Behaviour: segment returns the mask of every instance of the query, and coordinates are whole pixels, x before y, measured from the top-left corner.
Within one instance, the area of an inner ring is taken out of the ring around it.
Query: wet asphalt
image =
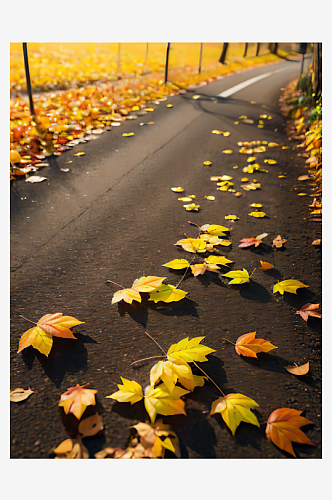
[[[186,397],[186,415],[164,417],[164,421],[172,424],[180,439],[184,458],[284,458],[289,457],[266,439],[264,429],[268,417],[274,409],[286,407],[304,411],[303,415],[314,423],[302,428],[316,446],[293,445],[300,458],[321,458],[321,321],[311,317],[307,323],[295,312],[307,302],[321,303],[321,249],[310,244],[320,236],[320,225],[310,221],[308,206],[314,185],[297,181],[298,176],[306,173],[305,158],[299,156],[298,142],[289,142],[278,106],[281,89],[299,75],[300,62],[284,61],[239,73],[152,105],[154,109],[58,156],[48,158],[49,166],[37,173],[48,178],[40,184],[30,184],[21,179],[11,184],[11,289],[10,388],[31,388],[34,392],[25,402],[11,404],[11,458],[49,458],[56,446],[67,437],[58,408],[59,397],[68,387],[89,382],[89,387],[96,390],[104,427],[104,436],[86,439],[91,455],[105,446],[125,447],[131,425],[149,419],[141,402],[132,406],[104,398],[116,390],[121,376],[147,386],[153,361],[131,366],[133,361],[160,353],[157,347],[143,332],[147,331],[167,350],[170,345],[186,337],[205,336],[203,343],[216,351],[202,367],[226,393],[239,392],[255,400],[260,406],[255,412],[262,427],[241,423],[234,438],[218,414],[209,418],[211,403],[220,396],[213,384],[207,383]],[[230,268],[252,271],[263,260],[273,263],[276,268],[270,271],[256,270],[249,284],[232,286],[220,275],[228,270],[196,277],[188,273],[180,287],[189,294],[178,303],[111,304],[112,296],[119,289],[107,280],[129,287],[135,279],[145,275],[165,276],[167,283],[176,285],[183,274],[160,266],[174,258],[188,258],[188,254],[173,244],[184,236],[195,237],[196,229],[189,222],[227,225],[230,230],[231,248],[223,247],[220,253],[235,262]],[[73,316],[85,323],[73,328],[77,341],[56,338],[48,359],[31,347],[17,354],[19,338],[30,326],[20,315],[36,321],[45,314],[55,312]],[[255,359],[240,357],[223,337],[235,342],[238,337],[252,331],[279,347]],[[279,146],[255,155],[259,164],[269,172],[242,173],[249,155],[239,153],[237,141],[275,141]],[[273,286],[278,280],[295,278],[310,286],[294,294],[272,294]],[[187,212],[170,187],[182,186],[187,194],[195,194],[200,212]],[[218,94],[243,81],[271,71],[275,73],[223,100]],[[235,188],[243,195],[218,191],[210,175],[232,175]],[[239,240],[264,233],[269,234],[258,248],[238,249]],[[296,377],[285,371],[285,365],[308,362],[311,366],[308,376]],[[240,188],[242,176],[258,179],[263,189],[246,192]],[[251,203],[261,203],[268,217],[260,219],[248,216]],[[279,234],[288,240],[282,250],[272,248],[272,240]],[[272,115],[263,128],[256,128],[260,114]],[[228,137],[210,133],[215,129],[231,132]],[[255,120],[253,124],[241,122],[241,114]],[[238,215],[239,221],[224,220],[229,213]],[[276,166],[263,163],[268,157],[277,160]],[[215,202],[203,198],[208,195],[215,195]],[[134,132],[134,136],[122,137],[123,132]],[[209,168],[202,163],[207,159],[213,163]],[[200,94],[202,99],[193,100],[191,96]],[[298,197],[297,192],[307,192],[307,196]],[[221,152],[228,149],[234,152],[228,155]],[[73,156],[81,150],[85,155]]]

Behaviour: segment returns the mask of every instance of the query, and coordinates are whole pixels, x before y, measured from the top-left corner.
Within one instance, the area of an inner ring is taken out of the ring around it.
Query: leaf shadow
[[[203,275],[199,275],[195,278],[206,288],[212,284],[226,288],[228,288],[228,280],[227,283],[222,279],[221,278],[222,274],[220,272],[219,274],[212,272],[206,271]],[[229,272],[226,270],[222,272]]]
[[[304,303],[312,302],[315,298],[315,293],[310,290],[306,288],[301,288],[296,290],[297,293],[295,294],[287,292],[284,292],[283,297],[283,299],[286,303],[292,307],[296,308],[296,311],[300,309]]]
[[[282,276],[282,275],[278,269],[275,268],[273,269],[264,270],[264,273],[271,277],[279,280]]]
[[[237,445],[244,447],[251,447],[261,452],[261,442],[266,440],[265,432],[263,428],[241,421],[239,425],[236,430],[234,437],[231,431],[222,418],[220,414],[215,414],[211,416],[219,425],[222,429],[227,431],[230,436],[234,438]],[[253,410],[251,410],[257,417],[261,417],[260,411],[259,413],[256,408]]]
[[[53,345],[48,357],[47,357],[34,348],[30,347],[22,351],[22,359],[30,371],[32,367],[34,359],[37,358],[41,365],[47,377],[58,387],[59,387],[66,373],[73,373],[87,369],[87,351],[82,341],[57,337],[53,337]]]
[[[149,295],[141,293],[142,301],[141,303],[136,303],[128,304],[123,301],[118,303],[118,308],[120,316],[124,316],[126,312],[131,316],[133,320],[140,324],[145,328],[147,324],[148,316],[148,310],[153,310],[167,316],[191,316],[198,317],[198,312],[196,308],[198,304],[190,299],[186,298],[186,297],[177,302],[166,303],[161,301],[156,303],[148,300]]]
[[[250,279],[250,282],[243,285],[229,285],[239,290],[241,297],[245,298],[249,300],[253,300],[257,302],[264,303],[271,301],[271,296],[266,288],[260,284]]]
[[[147,413],[145,409],[143,399],[134,404],[132,406],[130,402],[119,402],[115,401],[112,405],[111,411],[124,418],[131,421],[138,420],[144,422],[149,418]]]

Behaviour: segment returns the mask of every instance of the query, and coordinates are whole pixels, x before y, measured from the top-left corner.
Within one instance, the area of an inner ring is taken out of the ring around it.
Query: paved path
[[[281,407],[300,409],[316,425],[304,430],[317,447],[296,446],[299,457],[320,457],[321,351],[320,323],[315,321],[305,322],[295,313],[305,302],[320,302],[320,250],[310,245],[320,230],[307,220],[309,197],[298,197],[297,192],[313,188],[295,180],[305,172],[304,159],[297,156],[299,150],[287,140],[278,106],[280,89],[299,75],[300,63],[284,61],[237,74],[151,106],[154,111],[122,125],[49,161],[50,166],[39,172],[49,180],[35,185],[16,180],[11,187],[11,388],[30,386],[35,392],[25,403],[11,405],[12,458],[46,458],[66,436],[56,407],[60,397],[67,387],[88,382],[98,393],[103,410],[106,444],[121,447],[125,446],[129,426],[147,418],[141,403],[129,408],[104,397],[116,390],[121,376],[134,379],[146,387],[151,364],[131,367],[134,360],[159,354],[158,349],[145,334],[146,329],[165,348],[185,337],[206,336],[204,343],[217,351],[203,367],[227,393],[240,392],[254,399],[261,406],[256,413],[262,425],[274,409]],[[188,299],[175,304],[111,306],[112,295],[118,289],[106,281],[112,280],[126,287],[142,275],[167,276],[167,283],[176,284],[180,275],[160,266],[175,258],[186,258],[187,254],[173,245],[184,233],[195,237],[195,229],[187,220],[199,224],[220,224],[229,226],[233,246],[222,253],[234,262],[233,269],[255,269],[261,259],[274,263],[276,270],[270,272],[256,271],[250,284],[231,288],[213,272],[197,278],[189,275],[180,286],[189,293]],[[287,456],[265,439],[264,430],[242,423],[233,438],[219,417],[208,418],[211,402],[219,396],[211,383],[187,397],[187,417],[177,416],[164,419],[173,423],[190,457],[243,458],[280,458]],[[37,321],[42,315],[53,312],[72,315],[86,323],[74,328],[78,341],[56,339],[48,359],[30,348],[17,355],[19,337],[30,326],[19,314]],[[270,172],[254,174],[263,189],[243,192],[240,187],[247,156],[240,153],[236,142],[258,140],[290,145],[289,149],[273,148],[256,155],[261,166]],[[240,358],[222,336],[232,341],[251,331],[277,345],[278,349],[255,360]],[[280,279],[296,278],[310,286],[296,295],[284,298],[272,292],[273,285]],[[181,185],[187,194],[195,194],[201,212],[186,212],[171,189]],[[231,175],[236,188],[242,191],[242,197],[217,190],[210,175]],[[268,232],[266,249],[238,249],[240,238],[256,236]],[[297,378],[284,371],[284,365],[309,361],[311,365],[310,377]],[[257,219],[248,216],[251,202],[261,203],[269,218]],[[271,250],[271,242],[279,233],[288,240],[284,251]],[[253,83],[224,98],[220,94],[254,77]],[[256,128],[262,112],[273,117],[265,121],[265,128]],[[210,133],[214,129],[230,131],[228,138]],[[243,123],[238,119],[243,114],[254,120],[254,124]],[[235,222],[224,220],[227,214],[236,214],[240,219]],[[264,158],[277,159],[277,166],[263,164]],[[97,452],[103,444],[100,440],[90,446]],[[205,200],[204,195],[215,195],[215,202]],[[122,137],[123,132],[135,132],[133,137]],[[233,155],[222,154],[224,149],[233,149]],[[202,99],[192,100],[194,94],[205,95]],[[203,166],[205,160],[213,161],[211,167]],[[79,151],[86,152],[84,156],[73,156]],[[139,126],[152,120],[154,125]],[[71,168],[66,173],[59,168]]]

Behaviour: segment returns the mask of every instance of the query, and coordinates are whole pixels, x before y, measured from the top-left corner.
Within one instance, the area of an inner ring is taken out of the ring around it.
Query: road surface
[[[148,331],[167,350],[170,345],[186,337],[204,336],[204,344],[216,350],[202,367],[226,393],[239,392],[255,400],[260,406],[255,412],[262,427],[241,423],[234,437],[219,416],[209,417],[211,402],[221,396],[213,384],[207,383],[186,397],[187,416],[164,417],[164,421],[172,424],[181,441],[184,455],[193,458],[284,458],[289,456],[267,440],[264,431],[267,418],[274,409],[284,407],[301,410],[313,424],[303,429],[316,446],[294,445],[297,455],[304,458],[321,458],[321,323],[313,318],[306,322],[295,312],[307,302],[321,302],[321,250],[310,243],[320,235],[320,227],[309,220],[309,196],[298,197],[297,192],[311,193],[312,184],[299,183],[297,176],[308,173],[295,142],[288,141],[278,103],[282,88],[299,75],[300,62],[282,62],[246,71],[150,105],[154,110],[109,131],[56,157],[49,157],[49,166],[39,172],[48,180],[36,185],[15,180],[11,187],[11,388],[31,388],[34,392],[25,402],[11,405],[11,458],[47,458],[67,435],[61,421],[58,405],[61,394],[78,383],[96,389],[104,426],[104,436],[87,441],[91,455],[105,446],[125,447],[130,425],[149,419],[141,402],[131,406],[104,398],[116,390],[122,376],[147,386],[153,362],[131,366],[133,361],[161,353],[144,332]],[[196,237],[196,228],[187,222],[218,224],[229,226],[232,246],[219,252],[233,261],[232,269],[247,269],[250,273],[263,259],[276,265],[273,271],[256,270],[249,285],[233,286],[215,272],[196,277],[189,273],[179,287],[189,293],[187,298],[174,304],[152,303],[111,305],[112,296],[118,289],[108,279],[129,288],[135,279],[145,275],[166,276],[167,282],[176,286],[182,274],[160,266],[173,259],[191,256],[173,244],[185,235]],[[20,336],[31,326],[21,315],[35,321],[45,314],[55,312],[72,315],[85,323],[72,329],[78,340],[56,339],[48,359],[30,347],[17,355]],[[240,357],[224,338],[234,342],[239,336],[253,331],[279,348],[253,359]],[[254,156],[266,172],[242,173],[248,156],[240,153],[237,142],[254,140],[274,142],[280,145]],[[271,292],[278,279],[298,279],[310,287],[284,297]],[[186,195],[195,194],[200,212],[187,212],[170,187],[183,186]],[[231,175],[235,186],[243,195],[218,191],[210,175]],[[238,242],[243,238],[256,236],[267,231],[266,244],[256,249],[239,249]],[[287,364],[303,364],[310,360],[310,374],[306,377],[295,377],[284,369]],[[254,192],[240,189],[242,176],[258,179],[263,188]],[[252,202],[261,203],[268,217],[259,219],[248,216]],[[272,240],[279,234],[288,240],[283,250],[272,248]],[[261,128],[256,127],[262,113],[273,117]],[[215,129],[231,132],[228,137],[210,133]],[[224,220],[228,214],[237,214],[239,221]],[[277,160],[277,165],[264,164],[268,157]],[[252,79],[256,80],[241,88],[235,86]],[[253,124],[243,122],[242,115],[254,120]],[[205,195],[215,195],[215,202],[204,199]],[[122,137],[123,132],[135,132],[132,137]],[[202,163],[207,159],[213,163],[209,168]],[[73,156],[82,151],[85,156]],[[231,148],[232,154],[222,153]]]

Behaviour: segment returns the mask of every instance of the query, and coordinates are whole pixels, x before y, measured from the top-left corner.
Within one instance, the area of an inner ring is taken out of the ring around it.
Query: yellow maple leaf
[[[142,387],[137,382],[128,380],[120,376],[123,384],[118,384],[118,390],[105,398],[111,398],[116,400],[119,402],[130,402],[131,405],[139,401],[143,398],[143,394]]]
[[[233,279],[227,284],[242,284],[250,281],[250,279],[249,274],[247,270],[243,269],[242,271],[238,270],[231,271],[222,275]]]
[[[206,224],[202,226],[201,225],[200,229],[203,233],[207,233],[214,236],[224,236],[224,232],[229,232],[229,230],[227,227],[219,225],[211,224],[213,225],[207,224]]]
[[[290,279],[292,280],[287,280],[281,281],[274,285],[273,289],[273,293],[279,292],[282,296],[285,292],[293,293],[296,294],[297,289],[300,288],[304,287],[308,287],[308,285],[306,285],[297,280]]]
[[[200,345],[200,342],[206,337],[195,337],[189,341],[189,337],[188,337],[175,344],[172,344],[167,353],[168,360],[174,362],[172,361],[192,362],[196,361],[200,362],[207,361],[206,355],[210,354],[211,352],[215,352],[215,350],[203,345]]]
[[[182,206],[188,211],[198,211],[200,207],[200,205],[196,205],[195,203],[190,203],[192,204],[187,204]]]
[[[136,291],[138,292],[142,292],[149,293],[155,290],[161,285],[162,281],[166,279],[166,277],[162,277],[150,276],[144,277],[144,276],[140,278],[135,280],[132,285],[131,289]]]
[[[161,284],[157,289],[150,293],[150,297],[148,300],[156,303],[160,301],[167,303],[178,301],[182,299],[189,293],[179,289],[172,285]]]
[[[212,403],[210,415],[217,413],[220,413],[224,421],[229,428],[234,436],[237,428],[241,421],[249,423],[260,427],[257,417],[249,410],[251,408],[260,406],[255,401],[241,394],[237,393],[236,394],[232,393],[220,398]]]
[[[184,395],[190,392],[177,386],[176,385],[170,394],[164,382],[156,387],[149,387],[145,393],[144,402],[146,410],[150,417],[152,423],[154,423],[158,413],[165,416],[169,415],[182,414],[186,415],[185,408],[185,402],[180,398]]]
[[[114,293],[112,300],[112,304],[116,303],[122,300],[130,304],[135,300],[139,302],[141,302],[141,298],[140,293],[136,291],[131,289],[123,289]]]
[[[259,211],[255,212],[251,212],[247,215],[258,218],[265,217],[266,215],[266,213],[262,212],[258,212]]]
[[[20,352],[28,346],[32,346],[47,356],[52,348],[53,340],[53,336],[73,339],[77,340],[69,328],[84,323],[70,316],[63,316],[62,313],[55,313],[53,314],[47,314],[40,318],[36,326],[25,332],[20,339],[18,352]]]
[[[196,238],[189,238],[185,239],[182,239],[176,242],[174,245],[182,246],[182,247],[185,251],[193,253],[202,252],[206,252],[206,242],[199,238],[195,239]]]
[[[179,362],[173,362],[166,360],[168,361],[159,361],[150,371],[150,382],[151,386],[155,386],[161,379],[164,382],[170,393],[173,391],[175,385],[178,381],[187,389],[191,391],[197,386],[204,386],[204,377],[200,376],[194,376],[190,367],[187,363],[178,361]]]
[[[189,262],[185,259],[175,259],[163,265],[162,266],[177,270],[182,269],[189,267]]]
[[[203,260],[207,263],[211,264],[215,264],[219,265],[228,266],[228,264],[234,262],[222,256],[216,256],[210,255],[205,259]]]

